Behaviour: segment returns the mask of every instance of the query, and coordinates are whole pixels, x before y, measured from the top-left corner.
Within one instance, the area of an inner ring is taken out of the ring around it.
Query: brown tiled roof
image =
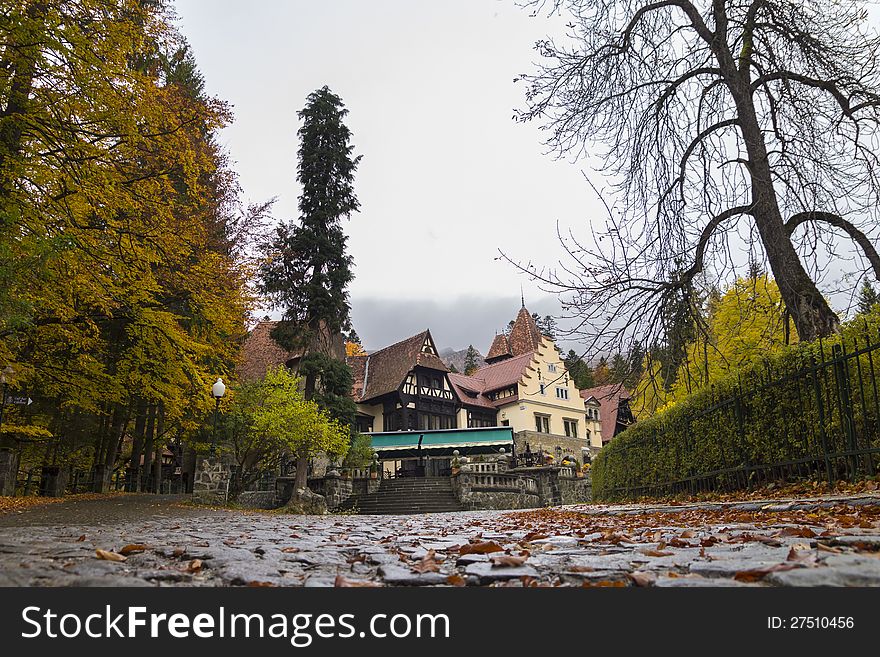
[[[517,316],[511,329],[508,339],[511,355],[518,356],[537,351],[541,343],[541,335],[532,316],[526,308],[522,307]]]
[[[492,401],[481,393],[485,385],[485,381],[481,379],[456,373],[450,373],[448,376],[451,384],[460,401],[464,404],[494,409],[495,407]]]
[[[607,443],[614,437],[617,424],[619,403],[621,399],[628,400],[632,398],[631,394],[626,390],[622,384],[612,384],[586,389],[580,391],[580,396],[585,400],[593,397],[600,403],[600,418],[603,444]]]
[[[486,362],[491,362],[497,359],[511,356],[510,346],[506,335],[502,334],[495,335],[495,337],[486,357]]]
[[[346,363],[350,368],[352,373],[353,383],[352,393],[355,400],[360,399],[362,395],[366,365],[368,357],[367,355],[355,355],[346,357]]]
[[[438,355],[421,352],[426,340],[434,344],[428,330],[372,353],[367,356],[364,371],[361,400],[369,400],[396,390],[400,385],[409,371],[418,366],[445,372],[449,370]]]
[[[301,356],[301,352],[289,352],[276,343],[269,333],[278,323],[274,321],[260,321],[248,335],[243,344],[237,369],[238,377],[243,381],[255,381],[263,378],[268,368],[273,366],[284,365],[292,359]]]
[[[485,381],[484,393],[507,387],[519,382],[533,357],[533,352],[528,352],[499,362],[484,366],[474,373],[474,377]]]

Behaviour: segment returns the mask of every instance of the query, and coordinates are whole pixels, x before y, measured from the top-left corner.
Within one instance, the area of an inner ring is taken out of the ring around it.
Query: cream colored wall
[[[578,438],[583,440],[586,447],[585,433],[586,425],[584,402],[571,376],[565,384],[567,371],[554,342],[545,337],[519,384],[519,400],[499,407],[498,421],[508,420],[515,432],[525,430],[532,431],[536,430],[535,419],[536,413],[550,416],[550,433],[565,436],[563,419],[570,419],[578,421]],[[568,391],[568,400],[556,398],[556,387],[565,387]],[[540,385],[543,381],[545,385],[545,395],[540,395]],[[552,373],[548,371],[548,365],[556,365],[556,372]],[[537,378],[540,369],[541,379]]]
[[[585,412],[585,427],[590,430],[590,443],[591,447],[598,448],[602,448],[601,418],[601,414],[598,420],[589,418],[586,418],[586,409]]]
[[[379,432],[383,431],[384,424],[383,421],[383,408],[382,404],[376,405],[356,404],[357,411],[374,417],[373,424],[373,432]]]

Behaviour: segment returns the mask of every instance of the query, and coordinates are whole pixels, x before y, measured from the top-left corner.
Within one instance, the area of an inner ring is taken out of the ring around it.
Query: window
[[[536,431],[540,433],[550,433],[550,425],[549,427],[550,420],[550,416],[540,415],[535,414],[536,426]]]
[[[554,364],[548,364],[547,367],[549,373],[556,373],[556,365]]]
[[[568,394],[568,390],[567,388],[557,387],[556,390],[556,394],[557,398],[566,400],[569,398]]]
[[[574,438],[578,438],[578,424],[577,420],[568,419],[564,419],[564,429],[566,437]]]
[[[540,386],[540,393],[541,395],[545,395],[546,394],[545,389],[545,384],[541,383]]]

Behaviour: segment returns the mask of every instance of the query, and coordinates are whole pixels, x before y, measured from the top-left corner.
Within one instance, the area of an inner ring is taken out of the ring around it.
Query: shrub
[[[592,469],[594,494],[598,500],[610,500],[684,492],[743,489],[762,482],[817,476],[831,481],[874,473],[880,465],[880,314],[876,311],[847,323],[833,339],[801,344],[750,364],[627,429],[599,452]]]

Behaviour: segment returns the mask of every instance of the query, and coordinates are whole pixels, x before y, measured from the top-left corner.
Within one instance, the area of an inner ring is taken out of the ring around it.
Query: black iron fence
[[[880,460],[880,334],[866,325],[859,331],[850,330],[842,338],[799,347],[784,355],[747,368],[739,378],[700,393],[656,417],[628,429],[604,449],[597,462],[594,484],[599,495],[606,500],[685,493],[741,490],[765,484],[810,478],[833,483],[877,474]]]

